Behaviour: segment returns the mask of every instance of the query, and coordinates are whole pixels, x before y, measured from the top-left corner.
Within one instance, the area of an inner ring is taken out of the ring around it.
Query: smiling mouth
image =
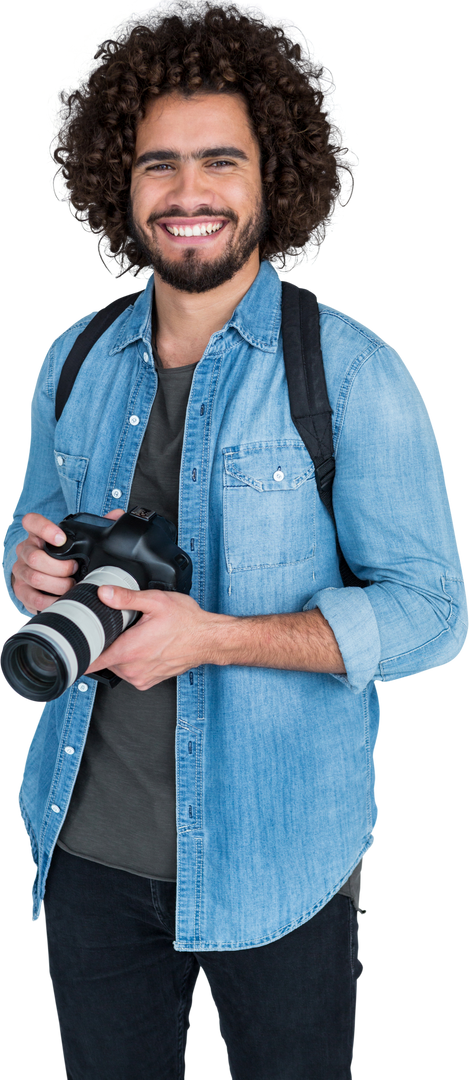
[[[170,234],[177,236],[179,235],[189,237],[193,236],[208,235],[219,231],[223,227],[223,223],[209,224],[202,223],[201,225],[196,224],[192,227],[188,226],[183,226],[179,227],[166,225],[165,227]]]
[[[207,237],[215,234],[221,231],[227,223],[226,221],[217,221],[213,222],[203,221],[190,225],[174,225],[166,223],[160,223],[160,226],[171,236],[184,238],[199,237]]]

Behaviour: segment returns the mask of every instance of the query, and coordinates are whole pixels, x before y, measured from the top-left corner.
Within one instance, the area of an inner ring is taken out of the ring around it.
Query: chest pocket
[[[66,502],[68,513],[75,513],[79,512],[83,486],[89,462],[89,458],[62,453],[59,451],[54,451],[55,462],[65,500]]]
[[[279,440],[270,442],[255,443],[224,449],[224,540],[228,571],[239,571],[278,566],[301,562],[313,557],[316,490],[313,464],[303,442],[294,440]]]

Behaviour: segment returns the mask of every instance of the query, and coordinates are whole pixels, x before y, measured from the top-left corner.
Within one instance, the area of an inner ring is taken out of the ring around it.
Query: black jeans
[[[231,1074],[234,1080],[350,1080],[357,978],[362,970],[357,957],[357,918],[351,900],[339,893],[308,922],[276,941],[260,947],[231,952],[176,952],[173,947],[176,885],[109,868],[69,854],[56,847],[48,877],[45,900],[50,965],[69,1080],[183,1080],[184,1056],[192,994],[200,966],[206,973],[219,1014],[221,1033],[227,1046]]]

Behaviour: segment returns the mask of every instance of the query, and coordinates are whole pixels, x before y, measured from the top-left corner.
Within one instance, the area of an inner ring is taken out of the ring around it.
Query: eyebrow
[[[173,149],[152,150],[140,155],[135,163],[135,168],[150,162],[159,162],[171,160],[177,161],[201,160],[206,158],[223,157],[233,157],[241,160],[248,161],[248,157],[245,152],[238,148],[231,146],[226,146],[197,150],[190,154],[185,155]]]

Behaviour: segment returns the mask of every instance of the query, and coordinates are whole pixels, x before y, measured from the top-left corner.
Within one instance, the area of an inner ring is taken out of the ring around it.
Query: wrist
[[[222,666],[239,663],[235,658],[237,639],[237,627],[245,620],[241,618],[220,614],[206,613],[208,617],[199,640],[199,650],[200,656],[198,664],[211,664]]]

